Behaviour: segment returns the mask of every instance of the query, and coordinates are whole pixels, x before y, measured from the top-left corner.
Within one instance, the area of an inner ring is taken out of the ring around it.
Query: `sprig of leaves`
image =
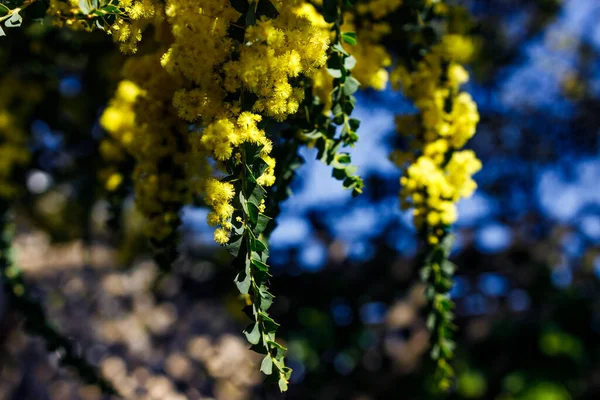
[[[59,355],[59,361],[60,365],[73,368],[81,378],[85,382],[99,387],[106,395],[116,395],[117,393],[111,384],[100,375],[97,369],[86,361],[74,348],[71,341],[60,333],[55,327],[50,324],[40,303],[33,299],[29,294],[29,290],[22,272],[14,262],[13,251],[11,245],[14,234],[14,227],[10,220],[9,211],[9,204],[0,201],[0,276],[5,288],[5,292],[9,297],[10,307],[19,312],[25,320],[25,329],[27,333],[41,337],[45,340],[48,352],[53,352]]]
[[[319,113],[313,113],[313,129],[304,131],[305,137],[310,140],[314,140],[318,149],[317,159],[333,168],[333,178],[343,181],[344,188],[352,190],[353,196],[361,195],[364,184],[362,178],[356,174],[357,170],[356,166],[351,165],[351,158],[349,153],[339,151],[342,147],[354,145],[359,139],[357,132],[361,121],[350,116],[355,108],[356,100],[355,94],[361,85],[352,75],[351,70],[356,66],[356,59],[344,49],[342,42],[352,45],[356,45],[356,34],[352,32],[342,32],[343,14],[345,9],[352,6],[355,2],[348,0],[324,0],[323,5],[323,13],[326,21],[333,23],[332,29],[335,33],[335,43],[330,47],[327,65],[327,71],[334,79],[334,88],[331,94],[332,98],[332,109],[330,118]],[[341,132],[337,137],[337,127],[341,127]]]
[[[436,363],[436,374],[435,379],[440,389],[445,391],[450,388],[455,374],[449,362],[453,357],[456,345],[452,337],[454,332],[457,328],[453,322],[454,316],[454,304],[449,295],[453,284],[452,277],[457,267],[449,259],[454,239],[452,235],[446,234],[437,245],[428,245],[425,252],[425,262],[420,272],[422,280],[428,284],[425,292],[428,304],[427,326],[431,333],[431,340],[432,348],[430,353],[432,358]]]
[[[240,163],[232,158],[228,164],[229,177],[224,179],[233,183],[237,194],[233,203],[236,210],[232,219],[233,231],[228,249],[235,257],[233,264],[239,271],[234,281],[239,291],[247,300],[247,306],[244,311],[254,322],[244,330],[245,337],[252,345],[251,349],[265,356],[261,365],[261,371],[267,376],[267,380],[277,382],[281,392],[286,391],[292,370],[285,365],[285,347],[276,342],[276,332],[279,325],[269,316],[268,311],[275,297],[268,291],[268,281],[271,276],[267,262],[269,255],[267,245],[262,239],[262,234],[271,220],[263,211],[267,192],[256,180],[264,173],[267,165],[260,157],[261,147],[247,143],[239,147]]]

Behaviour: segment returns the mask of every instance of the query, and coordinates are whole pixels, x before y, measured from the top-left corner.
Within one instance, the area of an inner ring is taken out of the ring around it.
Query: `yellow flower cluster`
[[[118,12],[111,26],[107,25],[103,28],[120,46],[121,51],[125,53],[137,53],[137,46],[142,38],[142,33],[148,25],[153,24],[158,27],[164,18],[164,9],[160,1],[154,0],[118,0]],[[93,25],[93,18],[81,17],[81,11],[89,16],[94,17],[91,0],[50,0],[47,14],[52,17],[55,25],[68,27],[77,30],[89,30]]]
[[[167,0],[165,11],[174,40],[161,58],[161,64],[168,73],[184,80],[173,96],[173,105],[181,119],[199,124],[200,128],[190,136],[193,150],[198,151],[207,150],[217,161],[226,161],[236,156],[237,149],[244,143],[253,143],[262,146],[261,157],[267,164],[267,169],[257,181],[266,187],[274,183],[275,160],[269,156],[273,145],[259,125],[265,116],[281,121],[297,111],[304,95],[303,88],[293,84],[298,75],[313,76],[326,64],[326,53],[329,43],[329,32],[324,31],[301,11],[307,3],[300,1],[273,1],[279,14],[273,19],[262,17],[246,29],[243,43],[238,43],[230,37],[229,30],[241,16],[227,1],[209,0]],[[232,215],[222,212],[233,197],[226,197],[220,202],[205,200],[213,209],[208,222],[221,226],[215,233],[215,239],[220,243],[226,243],[231,224],[229,220]],[[212,180],[206,187],[207,192],[223,193]]]
[[[221,225],[223,227],[216,229],[214,236],[216,242],[223,244],[229,242],[229,235],[228,231],[232,228],[231,219],[234,212],[234,208],[230,203],[235,194],[234,186],[230,183],[222,182],[213,178],[209,178],[206,183],[205,196],[205,202],[214,210],[208,214],[208,221],[211,226]]]
[[[171,104],[173,95],[180,83],[161,69],[158,54],[150,54],[145,56],[130,58],[123,68],[124,80],[120,82],[118,89],[100,119],[100,123],[110,136],[101,146],[101,151],[106,160],[118,162],[122,160],[124,150],[135,159],[136,165],[133,174],[137,207],[148,218],[148,235],[160,240],[172,232],[179,208],[192,200],[193,194],[198,193],[208,172],[205,157],[199,152],[191,153],[187,124],[179,118]],[[115,190],[122,181],[122,177],[110,168],[104,173],[105,185],[108,190]]]
[[[120,44],[121,51],[125,53],[136,53],[138,43],[142,38],[142,33],[151,22],[155,26],[159,26],[164,19],[164,9],[160,1],[156,0],[119,0],[119,7],[123,9],[127,19],[120,17],[116,18],[115,22],[108,30],[112,35],[114,40]]]
[[[110,32],[125,52],[135,52],[143,30],[149,24],[154,26],[156,48],[166,49],[156,54],[137,58],[125,67],[124,78],[100,122],[112,137],[100,145],[104,158],[118,164],[128,152],[136,161],[134,180],[138,207],[153,221],[157,220],[167,204],[186,203],[193,194],[206,193],[206,202],[213,210],[209,218],[210,224],[221,226],[214,234],[218,243],[226,243],[231,225],[233,195],[228,184],[217,185],[216,180],[206,180],[206,154],[217,160],[217,169],[230,159],[241,161],[240,147],[245,143],[258,144],[262,149],[260,155],[267,165],[265,172],[257,180],[263,186],[274,185],[275,160],[270,155],[272,145],[261,125],[267,117],[280,121],[297,112],[304,95],[304,87],[297,83],[299,76],[315,76],[324,69],[330,38],[329,26],[308,2],[301,0],[272,0],[278,14],[272,18],[262,16],[245,28],[242,42],[230,36],[233,29],[244,29],[238,23],[241,16],[227,0],[127,0],[119,2],[119,8],[125,11],[110,28]],[[103,179],[108,190],[115,190],[124,182],[115,165],[105,169]],[[168,224],[156,222],[152,236],[164,236],[169,233]],[[163,73],[156,69],[159,57]],[[250,7],[256,7],[257,3],[249,0]]]
[[[27,144],[28,135],[26,124],[27,115],[40,99],[42,93],[36,85],[21,81],[8,73],[0,81],[0,198],[11,198],[18,194],[19,186],[15,184],[14,173],[19,168],[25,167],[29,162],[31,155]]]
[[[403,199],[403,207],[414,207],[415,225],[421,228],[424,223],[433,228],[442,225],[448,225],[454,223],[457,217],[456,204],[461,198],[471,197],[476,188],[476,184],[472,179],[472,175],[481,169],[481,164],[472,150],[464,150],[453,153],[447,165],[442,166],[433,159],[425,155],[418,158],[416,162],[407,168],[406,175],[401,178],[402,189],[400,194]]]
[[[400,66],[392,72],[392,82],[396,88],[401,88],[406,96],[411,99],[419,110],[419,115],[404,115],[397,118],[397,131],[407,139],[409,149],[393,154],[394,160],[401,168],[410,163],[401,180],[402,187],[401,195],[403,209],[414,207],[415,226],[422,228],[426,225],[434,229],[429,238],[430,242],[437,243],[439,234],[435,228],[453,223],[457,219],[456,204],[461,198],[470,197],[477,186],[472,179],[473,174],[481,169],[481,164],[472,151],[466,150],[459,151],[475,133],[479,117],[476,105],[468,93],[460,91],[460,86],[469,80],[468,72],[455,60],[464,60],[468,52],[464,44],[469,42],[454,35],[448,35],[421,60],[413,71],[408,71],[404,66]]]
[[[225,87],[230,92],[234,92],[241,88],[255,94],[258,98],[253,107],[254,110],[281,121],[291,114],[296,113],[304,95],[302,87],[292,87],[290,80],[300,75],[313,76],[326,62],[326,53],[329,43],[328,35],[304,17],[295,12],[295,8],[286,3],[280,7],[278,16],[272,20],[264,18],[246,30],[246,46],[241,47],[239,60],[229,62],[224,66],[225,76]]]

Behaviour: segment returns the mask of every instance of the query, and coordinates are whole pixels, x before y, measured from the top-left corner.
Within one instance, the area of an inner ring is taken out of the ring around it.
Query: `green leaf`
[[[240,293],[244,295],[249,293],[249,291],[251,284],[251,277],[249,274],[243,273],[238,273],[237,277],[236,275],[235,283]]]
[[[239,201],[242,207],[242,209],[245,214],[249,214],[248,208],[247,206],[247,202],[244,195],[242,191],[240,191],[239,194]]]
[[[360,125],[360,120],[359,120],[355,118],[350,118],[348,121],[349,126],[352,131],[356,131],[359,129]]]
[[[258,206],[253,203],[249,202],[247,204],[248,215],[252,224],[256,224],[258,220],[258,216],[260,212]]]
[[[270,317],[265,312],[259,311],[259,316],[261,320],[264,325],[266,332],[270,333],[274,333],[280,325],[277,323]]]
[[[339,69],[327,68],[327,71],[332,77],[337,78],[341,78],[342,76],[342,71]]]
[[[254,176],[257,178],[261,177],[264,173],[268,165],[262,158],[257,158],[257,159],[253,161],[251,170]]]
[[[351,70],[355,67],[357,62],[354,56],[349,56],[344,59],[344,66],[347,70]]]
[[[285,351],[288,349],[280,344],[274,341],[267,341],[268,344],[274,348],[278,348],[276,349]]]
[[[334,170],[333,168],[332,175],[333,177],[338,180],[344,180],[346,177],[346,173],[345,169],[341,169],[335,168]]]
[[[253,265],[261,271],[266,272],[268,272],[269,268],[266,264],[258,260],[254,259],[251,260],[251,261]]]
[[[351,45],[356,45],[357,41],[356,40],[356,33],[354,32],[343,32],[342,35],[342,40],[347,43]]]
[[[9,8],[5,5],[1,3],[0,4],[0,17],[2,17],[8,14],[8,13],[12,10]]]
[[[352,76],[348,76],[346,80],[343,87],[343,93],[347,96],[349,96],[356,92],[360,86],[360,84],[358,80]]]
[[[288,389],[288,383],[286,379],[282,377],[281,377],[278,382],[278,385],[281,392],[286,392]]]
[[[22,18],[19,12],[15,12],[6,20],[5,25],[7,27],[12,28],[16,27],[20,27],[22,23]]]
[[[449,276],[453,275],[456,270],[456,266],[451,262],[447,260],[442,263],[441,268],[444,273]]]
[[[260,289],[260,307],[261,309],[266,311],[270,308],[273,303],[274,296],[265,289],[264,290],[262,286]]]
[[[252,251],[261,252],[265,251],[267,248],[265,244],[261,241],[258,239],[252,239],[251,244],[251,249]]]
[[[256,178],[253,173],[249,166],[245,164],[246,169],[248,173],[248,177],[250,178],[250,182],[251,182],[255,184],[257,183]]]
[[[267,355],[262,361],[260,370],[266,375],[271,375],[273,371],[273,361],[270,355]]]
[[[247,199],[249,203],[251,203],[258,207],[260,206],[262,200],[265,198],[266,194],[266,190],[261,186],[257,184],[253,184],[247,189],[251,191],[248,199]]]
[[[347,56],[351,55],[343,48],[342,44],[338,42],[334,45],[332,47],[334,50],[346,56]]]
[[[244,330],[243,332],[247,339],[249,343],[253,344],[255,345],[259,343],[261,338],[261,335],[258,323],[254,323],[252,329],[248,330],[249,327]]]
[[[342,164],[348,164],[351,162],[351,158],[349,154],[350,153],[339,153],[337,157],[337,161]]]
[[[250,350],[259,354],[268,354],[268,350],[267,349],[262,342],[257,344],[253,345],[250,347]]]
[[[292,369],[288,367],[283,367],[281,370],[285,378],[289,380],[291,376],[292,372]]]
[[[264,214],[260,213],[258,216],[256,225],[255,230],[255,234],[259,234],[264,231],[269,223],[269,222],[273,219]]]
[[[347,176],[351,176],[355,175],[358,170],[358,166],[354,165],[350,165],[345,168],[345,172]]]
[[[232,235],[229,242],[225,245],[225,247],[229,253],[235,257],[237,257],[239,253],[240,248],[243,242],[243,237],[240,235]]]
[[[108,5],[104,7],[101,9],[107,13],[114,14],[121,14],[121,10],[117,7],[113,5]]]

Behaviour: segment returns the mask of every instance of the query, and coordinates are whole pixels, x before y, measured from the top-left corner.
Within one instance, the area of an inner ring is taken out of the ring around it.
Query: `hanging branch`
[[[420,271],[421,278],[427,285],[425,293],[428,303],[427,326],[431,333],[430,341],[432,345],[430,353],[432,358],[436,363],[436,372],[434,378],[441,390],[445,391],[451,388],[455,374],[450,362],[453,357],[456,344],[452,337],[457,328],[453,322],[454,316],[454,304],[449,295],[453,283],[452,278],[457,266],[448,260],[454,239],[449,233],[445,232],[441,242],[435,245],[427,244],[425,251],[425,259]]]
[[[268,251],[266,243],[260,239],[271,219],[263,213],[265,207],[266,191],[257,181],[268,165],[260,158],[261,147],[246,143],[239,150],[241,162],[230,161],[228,171],[230,175],[226,180],[234,184],[236,195],[233,204],[237,211],[232,215],[233,230],[228,249],[236,257],[233,263],[239,272],[235,279],[236,286],[242,295],[246,296],[248,305],[244,311],[255,322],[243,332],[255,351],[265,355],[261,365],[261,371],[268,376],[268,380],[277,381],[281,392],[286,391],[292,370],[285,366],[284,356],[287,349],[276,342],[276,332],[279,325],[269,316],[268,311],[273,302],[274,297],[268,290],[268,281],[271,276],[267,263]]]
[[[25,320],[25,329],[27,333],[40,337],[45,340],[48,352],[53,352],[59,355],[59,361],[60,365],[73,368],[84,382],[98,386],[106,395],[113,395],[118,394],[110,383],[101,376],[96,368],[87,362],[74,348],[70,340],[63,336],[55,327],[50,324],[40,303],[34,300],[29,294],[29,290],[20,269],[15,263],[11,245],[14,234],[14,227],[10,221],[9,206],[6,202],[0,200],[0,271],[6,294],[9,299],[9,306],[20,313]]]
[[[452,278],[456,267],[449,260],[453,239],[449,231],[457,216],[456,204],[460,199],[470,197],[477,186],[472,177],[481,167],[481,163],[472,151],[462,149],[475,132],[479,117],[476,105],[468,93],[460,92],[461,85],[468,81],[468,73],[453,57],[447,42],[446,32],[440,32],[440,37],[429,37],[434,32],[421,22],[415,28],[425,39],[416,52],[393,72],[396,77],[395,83],[419,110],[419,114],[398,116],[396,126],[406,145],[404,149],[393,153],[392,158],[403,170],[401,197],[403,209],[413,208],[414,222],[425,244],[423,260],[420,272],[422,280],[427,283],[426,295],[428,303],[427,325],[431,332],[431,357],[436,363],[435,381],[440,389],[446,391],[452,387],[454,375],[450,362],[454,355],[455,343],[452,338],[455,329],[453,309],[454,305],[448,294],[453,284]],[[422,11],[429,19],[445,17],[436,15],[431,8],[426,7]],[[425,16],[417,21],[426,20]]]
[[[317,159],[333,168],[332,174],[335,179],[343,181],[344,188],[351,189],[354,197],[362,193],[364,183],[361,177],[356,174],[358,167],[351,165],[351,156],[345,152],[339,152],[340,148],[354,145],[358,140],[357,131],[360,125],[360,120],[350,117],[356,104],[356,99],[354,95],[361,85],[357,79],[353,77],[351,71],[356,64],[356,59],[344,49],[342,42],[352,45],[356,44],[356,36],[354,32],[342,32],[341,27],[344,20],[344,11],[354,3],[348,0],[325,0],[323,4],[323,13],[326,21],[333,23],[332,30],[334,34],[334,44],[330,47],[327,68],[328,73],[334,78],[332,95],[332,105],[331,116],[325,116],[316,106],[311,115],[311,129],[305,130],[304,135],[307,139],[315,141],[318,150]],[[341,127],[341,133],[337,135],[338,127]]]

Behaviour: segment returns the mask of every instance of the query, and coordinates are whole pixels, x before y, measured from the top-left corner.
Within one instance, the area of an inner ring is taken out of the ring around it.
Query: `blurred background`
[[[359,99],[360,144],[350,152],[366,182],[365,194],[354,200],[331,176],[330,169],[314,161],[314,150],[302,150],[305,161],[293,186],[294,196],[284,203],[272,241],[274,317],[282,326],[278,333],[289,349],[289,364],[294,370],[290,391],[285,395],[261,384],[260,357],[250,351],[241,331],[249,322],[242,313],[227,255],[214,244],[204,209],[188,208],[184,213],[182,255],[172,275],[153,294],[149,289],[158,271],[140,234],[140,219],[130,203],[123,217],[125,229],[119,238],[106,229],[107,203],[98,199],[96,173],[101,164],[96,144],[104,134],[96,122],[113,90],[123,59],[103,33],[82,35],[36,23],[0,39],[0,130],[10,116],[13,128],[31,133],[32,165],[20,172],[29,192],[17,210],[16,257],[55,325],[79,344],[81,352],[109,378],[126,398],[168,400],[316,399],[321,400],[438,399],[555,400],[600,399],[600,10],[598,0],[473,0],[461,2],[475,15],[474,32],[478,50],[470,68],[472,80],[466,89],[473,94],[483,119],[470,145],[482,160],[485,168],[475,176],[480,188],[473,198],[460,202],[453,259],[459,267],[452,292],[458,318],[457,387],[447,395],[435,394],[428,354],[428,334],[423,316],[425,302],[416,259],[419,247],[409,214],[399,211],[399,171],[386,159],[394,140],[394,115],[411,107],[396,91],[362,92]],[[71,371],[57,368],[57,354],[47,354],[42,341],[23,334],[21,318],[0,304],[0,399],[102,399],[96,388],[83,385]]]

